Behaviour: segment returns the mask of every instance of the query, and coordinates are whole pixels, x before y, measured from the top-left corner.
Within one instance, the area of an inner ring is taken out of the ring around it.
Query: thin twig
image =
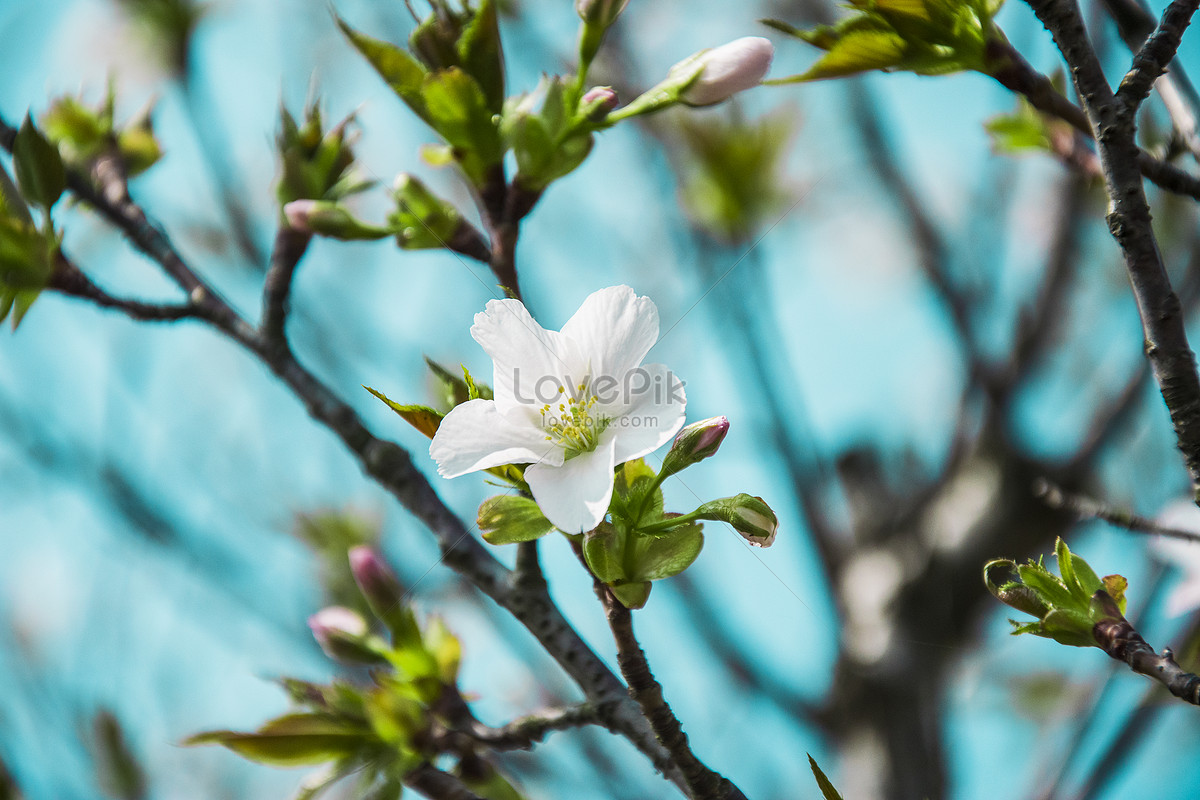
[[[471,737],[496,750],[530,749],[534,744],[543,740],[552,732],[599,724],[601,716],[594,704],[584,703],[579,705],[544,710],[518,719],[503,726],[494,728],[476,722],[468,732]]]
[[[101,307],[115,309],[138,321],[176,321],[200,316],[198,309],[190,304],[159,304],[113,296],[95,284],[76,266],[63,255],[47,288],[68,295],[88,300]]]
[[[691,797],[695,800],[745,800],[744,794],[729,781],[708,767],[694,755],[679,721],[664,698],[662,687],[655,678],[633,631],[631,612],[604,585],[597,582],[596,590],[605,608],[607,618],[616,644],[619,667],[629,686],[629,693],[641,708],[644,715],[682,773]]]
[[[1116,94],[1118,99],[1132,109],[1136,109],[1148,96],[1155,81],[1166,72],[1167,66],[1174,58],[1192,16],[1200,5],[1200,0],[1173,0],[1163,14],[1157,27],[1134,56],[1131,69],[1122,80]]]
[[[404,778],[404,784],[430,798],[435,798],[439,800],[484,800],[480,796],[469,790],[458,778],[435,767],[431,764],[424,764],[408,773]]]
[[[1083,495],[1069,492],[1043,478],[1035,482],[1033,494],[1051,508],[1068,512],[1082,520],[1095,519],[1104,521],[1131,532],[1152,534],[1196,542],[1200,542],[1200,533],[1161,525],[1153,520],[1128,511],[1119,509]]]

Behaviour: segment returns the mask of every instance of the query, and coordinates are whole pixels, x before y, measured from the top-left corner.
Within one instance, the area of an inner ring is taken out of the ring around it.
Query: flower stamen
[[[566,458],[595,450],[601,433],[607,428],[610,421],[607,417],[592,413],[597,401],[596,395],[589,395],[583,400],[572,397],[567,399],[566,403],[558,403],[558,415],[552,413],[550,404],[545,404],[541,410],[541,425],[546,434],[545,439],[562,447],[566,452]],[[579,390],[582,396],[585,391],[585,385],[580,383]]]

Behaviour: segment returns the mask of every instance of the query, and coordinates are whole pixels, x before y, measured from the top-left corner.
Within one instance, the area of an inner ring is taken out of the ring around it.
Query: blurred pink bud
[[[696,56],[703,65],[699,75],[680,96],[681,101],[689,105],[704,106],[722,102],[737,93],[758,86],[765,76],[773,60],[774,48],[770,41],[761,37],[743,37],[718,47],[702,52]]]
[[[298,232],[311,234],[315,233],[310,226],[309,220],[317,208],[317,201],[309,199],[302,199],[289,202],[284,206],[283,210],[289,226]]]
[[[600,121],[618,105],[618,95],[610,86],[596,86],[587,91],[580,100],[580,113],[585,117],[593,121]]]
[[[349,663],[374,663],[380,661],[381,657],[372,651],[366,643],[368,628],[365,619],[357,612],[352,609],[340,606],[329,606],[308,617],[308,624],[316,640],[324,652],[333,659]]]

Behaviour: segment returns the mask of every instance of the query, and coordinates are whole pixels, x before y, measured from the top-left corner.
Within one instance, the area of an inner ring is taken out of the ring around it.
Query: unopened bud
[[[352,609],[340,606],[330,606],[309,617],[308,624],[316,640],[324,652],[333,659],[347,663],[378,663],[385,660],[367,644],[368,630],[366,621],[361,615]]]
[[[630,0],[576,0],[575,6],[578,14],[583,21],[589,25],[604,28],[611,26],[627,5]]]
[[[767,547],[773,543],[778,529],[778,520],[774,512],[761,498],[742,493],[734,497],[712,501],[701,506],[697,511],[697,518],[727,522],[754,546]]]
[[[597,86],[587,91],[580,100],[579,111],[580,115],[592,121],[599,122],[618,105],[618,95],[610,86]]]
[[[679,63],[674,69],[683,67],[692,68],[698,63],[702,65],[699,75],[683,92],[680,97],[681,102],[694,106],[705,106],[722,102],[737,93],[759,85],[770,67],[775,51],[770,41],[761,37],[743,37],[709,50],[703,51]]]
[[[392,234],[390,230],[366,224],[356,218],[342,206],[336,202],[302,199],[292,201],[283,206],[283,212],[288,224],[292,229],[302,233],[315,234],[343,240],[381,239]]]
[[[420,644],[420,634],[412,611],[404,602],[406,594],[401,584],[376,551],[367,546],[356,546],[349,551],[348,558],[354,578],[373,613],[390,629],[397,646]]]
[[[715,454],[723,441],[729,429],[729,423],[726,417],[720,416],[693,423],[683,428],[676,437],[670,450],[664,459],[661,474],[668,475],[678,472]]]

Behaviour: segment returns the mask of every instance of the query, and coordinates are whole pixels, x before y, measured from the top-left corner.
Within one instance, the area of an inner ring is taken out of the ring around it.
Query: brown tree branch
[[[1134,56],[1131,69],[1122,80],[1116,94],[1118,100],[1124,103],[1131,109],[1136,109],[1148,96],[1155,81],[1166,72],[1167,66],[1174,58],[1192,16],[1200,5],[1200,0],[1172,0],[1162,17],[1157,27]]]
[[[660,741],[681,771],[691,797],[695,800],[746,800],[740,790],[724,777],[710,769],[694,755],[679,721],[664,698],[662,687],[655,678],[633,631],[631,612],[602,584],[597,581],[595,586],[597,595],[605,607],[606,615],[616,644],[619,667],[628,684],[630,696],[636,701]]]
[[[1196,493],[1200,493],[1200,382],[1194,356],[1187,339],[1180,303],[1172,288],[1155,241],[1139,165],[1141,152],[1134,142],[1136,113],[1113,94],[1090,42],[1075,0],[1026,0],[1054,38],[1070,68],[1077,90],[1094,129],[1110,202],[1109,229],[1121,248],[1141,319],[1150,363],[1173,423],[1177,440]]]
[[[1144,675],[1161,684],[1173,695],[1191,704],[1200,705],[1200,676],[1186,671],[1176,663],[1173,652],[1165,647],[1161,654],[1156,653],[1120,612],[1114,600],[1102,590],[1096,593],[1092,600],[1093,604],[1101,603],[1107,617],[1094,625],[1093,635],[1099,646],[1112,658],[1128,664],[1133,671]]]
[[[425,764],[406,774],[404,778],[404,784],[428,797],[438,800],[484,800],[479,796],[472,792],[456,777],[437,768],[431,764]]]

